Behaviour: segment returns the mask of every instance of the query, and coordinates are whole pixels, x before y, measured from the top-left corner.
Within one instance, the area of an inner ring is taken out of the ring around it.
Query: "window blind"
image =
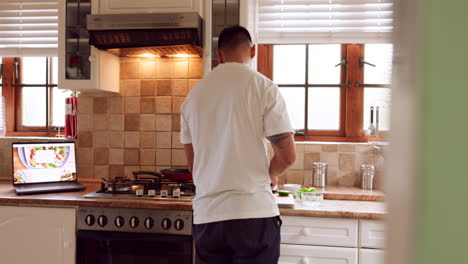
[[[393,26],[393,0],[258,0],[258,37],[259,43],[285,44],[302,43],[390,43]]]
[[[0,2],[0,56],[57,56],[58,36],[58,8],[59,0],[11,0]]]

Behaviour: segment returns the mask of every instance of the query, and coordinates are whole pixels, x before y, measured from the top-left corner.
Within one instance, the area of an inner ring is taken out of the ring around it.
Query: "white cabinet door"
[[[75,264],[75,222],[76,216],[75,209],[67,208],[51,208],[8,206],[0,206],[0,253],[1,263],[27,264],[34,263],[61,264]]]
[[[323,218],[309,217],[287,216],[282,216],[283,224],[281,231],[281,243],[286,244],[318,245],[331,246],[357,247],[358,235],[358,220],[354,219],[345,219]]]
[[[359,264],[384,264],[384,250],[370,249],[360,249],[359,252]]]
[[[125,0],[94,0],[99,2],[98,13],[103,14],[136,13],[144,13],[167,12],[191,12],[196,11],[202,16],[202,12],[203,0],[131,0],[133,1]]]
[[[358,264],[358,249],[356,248],[325,247],[317,246],[289,245],[282,244],[281,247],[280,258],[278,263],[281,264]]]
[[[384,248],[385,240],[385,233],[384,224],[382,221],[370,220],[360,220],[360,241],[359,246],[365,248],[380,248],[378,249]]]

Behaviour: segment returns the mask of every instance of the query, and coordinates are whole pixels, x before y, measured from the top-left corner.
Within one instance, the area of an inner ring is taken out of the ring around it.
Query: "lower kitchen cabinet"
[[[374,249],[360,249],[359,252],[359,264],[384,264],[384,250]]]
[[[356,248],[333,247],[313,246],[295,245],[281,244],[281,250],[280,255],[279,264],[358,264],[358,249]]]
[[[34,207],[10,206],[0,206],[0,249],[1,263],[27,264],[34,263],[61,264],[75,264],[75,228],[76,210],[72,208],[56,208]]]

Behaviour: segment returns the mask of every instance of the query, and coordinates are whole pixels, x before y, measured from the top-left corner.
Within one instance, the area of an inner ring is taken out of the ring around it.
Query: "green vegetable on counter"
[[[306,187],[304,188],[298,188],[297,191],[297,196],[300,197],[301,197],[301,194],[305,192],[312,193],[317,191],[318,190],[314,187],[306,188]]]
[[[279,190],[277,191],[279,196],[289,196],[289,195],[291,192],[287,190]]]

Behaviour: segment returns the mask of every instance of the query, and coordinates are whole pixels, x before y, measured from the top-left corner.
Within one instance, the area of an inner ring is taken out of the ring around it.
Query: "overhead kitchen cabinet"
[[[0,206],[0,249],[1,263],[27,264],[32,263],[63,264],[75,264],[75,234],[76,210],[71,208],[56,208],[36,207],[14,206]]]
[[[119,57],[108,52],[96,49],[89,44],[89,35],[87,30],[86,19],[87,15],[95,12],[96,8],[90,0],[64,0],[60,1],[59,12],[59,44],[58,87],[64,89],[80,91],[99,92],[119,92]]]
[[[158,12],[156,13],[167,12],[191,12],[195,11],[202,15],[203,5],[203,0],[135,0],[131,1],[127,0],[93,0],[93,5],[97,4],[97,10],[99,14],[111,14],[134,13],[151,13]]]

